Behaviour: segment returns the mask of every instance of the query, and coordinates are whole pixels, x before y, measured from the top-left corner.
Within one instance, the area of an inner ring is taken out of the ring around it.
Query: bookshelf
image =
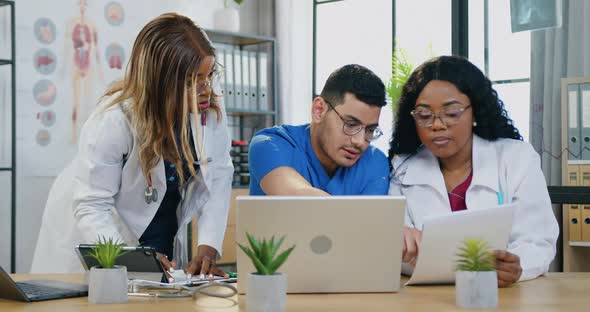
[[[252,137],[258,130],[275,125],[277,121],[278,111],[278,96],[276,91],[277,81],[276,44],[275,38],[262,36],[213,30],[206,30],[207,34],[216,47],[217,53],[217,62],[221,65],[219,80],[221,92],[225,105],[232,144],[231,154],[235,170],[231,198],[230,208],[223,246],[223,257],[216,262],[220,264],[232,264],[236,263],[235,202],[236,196],[248,195],[249,180],[248,159],[248,145]],[[196,250],[198,240],[197,233],[197,223],[195,218],[189,227],[192,251]]]

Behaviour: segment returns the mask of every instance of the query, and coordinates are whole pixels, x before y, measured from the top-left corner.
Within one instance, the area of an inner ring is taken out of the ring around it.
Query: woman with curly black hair
[[[441,56],[428,61],[414,71],[403,88],[398,107],[395,126],[389,152],[392,174],[389,194],[405,196],[407,200],[403,260],[407,263],[413,263],[418,255],[424,217],[468,209],[477,209],[511,203],[515,203],[514,219],[507,249],[494,251],[499,287],[506,287],[517,281],[532,279],[547,272],[556,251],[556,241],[559,230],[551,205],[546,183],[540,167],[540,158],[530,144],[522,141],[522,136],[514,126],[490,81],[477,67],[464,58],[451,56]]]

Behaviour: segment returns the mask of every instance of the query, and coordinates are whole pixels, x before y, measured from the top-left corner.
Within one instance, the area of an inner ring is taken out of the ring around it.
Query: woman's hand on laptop
[[[507,287],[514,283],[518,281],[522,273],[522,268],[520,264],[520,259],[518,255],[509,252],[504,250],[494,250],[493,254],[496,260],[495,263],[497,274],[499,287]]]
[[[217,250],[211,246],[205,245],[199,245],[197,249],[197,256],[192,259],[187,266],[185,270],[186,274],[195,275],[199,274],[201,278],[211,278],[215,275],[224,277],[229,279],[229,275],[222,270],[217,268],[216,264]]]
[[[419,250],[421,240],[422,232],[414,228],[403,226],[403,245],[402,262],[409,263],[413,266],[415,266]]]

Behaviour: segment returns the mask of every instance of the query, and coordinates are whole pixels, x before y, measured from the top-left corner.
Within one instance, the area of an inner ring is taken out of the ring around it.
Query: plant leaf
[[[271,254],[271,259],[274,259],[276,254],[276,253],[280,247],[284,240],[286,236],[284,234],[274,245],[273,243]]]
[[[242,250],[251,260],[256,269],[258,274],[267,275],[269,275],[268,271],[266,268],[257,257],[252,250],[249,249],[241,244],[237,243]]]
[[[256,238],[255,238],[250,234],[246,232],[246,235],[253,252],[255,253],[258,258],[260,255],[260,247],[259,243]]]
[[[279,267],[284,263],[291,253],[294,250],[295,246],[293,246],[282,252],[279,256],[270,263],[268,267],[268,272],[269,270],[270,274],[274,274]]]
[[[261,249],[260,260],[265,267],[267,268],[271,261],[270,255],[272,246],[270,246],[268,241],[264,240],[263,240],[261,245]]]

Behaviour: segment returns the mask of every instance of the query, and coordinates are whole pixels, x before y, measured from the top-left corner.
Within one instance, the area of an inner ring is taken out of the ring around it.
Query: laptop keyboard
[[[29,297],[46,297],[57,296],[72,293],[72,291],[63,289],[46,286],[35,285],[22,282],[17,282],[18,287]]]

